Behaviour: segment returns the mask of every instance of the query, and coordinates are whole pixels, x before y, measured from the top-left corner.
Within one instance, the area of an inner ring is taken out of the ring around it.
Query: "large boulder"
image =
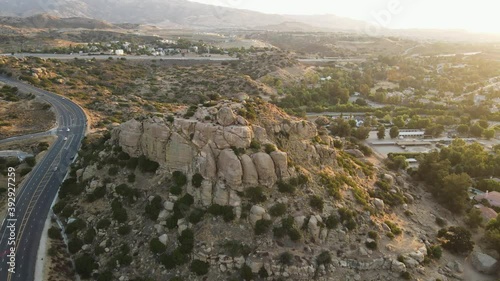
[[[235,120],[236,122],[236,117],[231,108],[224,106],[218,111],[217,116],[217,121],[220,125],[224,126],[228,126],[234,124]]]
[[[228,143],[230,147],[245,148],[249,147],[253,136],[253,132],[251,127],[245,126],[230,126],[223,129],[223,136],[224,140]]]
[[[497,270],[499,266],[498,261],[492,257],[486,254],[482,253],[478,251],[473,251],[471,254],[470,259],[472,264],[477,271],[487,274],[494,274]]]
[[[318,221],[316,217],[317,216],[311,216],[308,222],[308,227],[309,231],[313,237],[317,238],[319,234],[320,230],[320,229],[318,225]]]
[[[168,143],[165,151],[166,157],[165,156],[166,161],[160,161],[160,163],[165,163],[166,167],[171,170],[187,171],[193,162],[195,155],[196,157],[197,152],[190,142],[188,141],[179,134],[175,132],[171,135],[170,141]]]
[[[251,209],[249,218],[251,223],[254,224],[259,220],[261,220],[266,212],[266,210],[262,207],[257,205],[253,205]]]
[[[248,155],[245,154],[240,157],[241,159],[241,163],[243,170],[243,184],[247,186],[254,186],[258,185],[258,174],[255,166],[252,160]]]
[[[85,182],[85,181],[89,180],[94,177],[94,176],[97,171],[97,167],[95,163],[94,165],[88,166],[85,169],[82,174],[82,176],[81,181]]]
[[[213,190],[212,182],[208,180],[204,180],[202,181],[201,190],[201,201],[204,206],[210,206],[212,203],[212,188]]]
[[[384,207],[385,205],[383,200],[378,198],[374,198],[373,203],[377,210],[382,211],[384,210]]]
[[[220,152],[217,162],[218,172],[218,177],[230,187],[235,187],[241,186],[242,182],[243,172],[242,166],[240,161],[232,149],[226,149]]]
[[[215,157],[209,144],[206,144],[202,149],[197,160],[197,166],[199,167],[199,171],[202,176],[206,179],[215,180],[217,176],[217,164],[215,158]]]
[[[274,163],[271,157],[266,153],[260,152],[252,155],[251,157],[253,161],[257,171],[259,179],[259,184],[269,187],[273,186],[277,182],[277,177],[275,171]]]
[[[164,162],[166,153],[165,151],[167,143],[170,137],[171,132],[169,128],[162,121],[157,118],[151,120],[154,122],[143,122],[143,132],[140,143],[141,143],[141,149],[144,155],[148,158],[155,161],[160,162]]]
[[[213,194],[213,202],[214,204],[223,205],[228,205],[229,201],[229,189],[226,188],[222,182],[218,182],[215,186],[215,190]]]
[[[270,155],[274,163],[275,169],[276,169],[276,173],[281,180],[289,179],[290,175],[288,171],[288,162],[287,153],[279,151],[275,151],[270,154]]]
[[[406,265],[403,263],[396,260],[392,260],[391,265],[391,271],[397,273],[401,273],[405,271],[406,271]]]
[[[141,138],[142,134],[142,123],[134,119],[132,119],[120,125],[118,139],[118,144],[122,147],[123,151],[129,154],[130,156],[135,157],[142,155],[140,143]]]

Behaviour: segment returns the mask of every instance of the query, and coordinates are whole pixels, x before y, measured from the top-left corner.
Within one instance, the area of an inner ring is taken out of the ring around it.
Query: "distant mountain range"
[[[125,23],[150,24],[165,27],[199,29],[259,29],[270,26],[272,30],[286,31],[294,30],[303,31],[307,30],[322,31],[337,31],[341,30],[350,31],[361,30],[366,26],[366,22],[330,15],[306,16],[276,15],[266,14],[252,11],[209,5],[182,0],[52,0],[3,0],[0,9],[0,16],[28,17],[40,14],[46,14],[62,18],[73,18],[77,17],[101,20],[113,23]],[[38,18],[41,23],[43,23],[43,18]],[[48,21],[52,19],[45,16]]]

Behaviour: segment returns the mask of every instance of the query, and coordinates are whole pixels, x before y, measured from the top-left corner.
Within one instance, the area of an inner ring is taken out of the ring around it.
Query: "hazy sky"
[[[253,10],[268,13],[291,14],[324,14],[328,13],[375,23],[379,23],[388,28],[429,28],[452,29],[464,29],[476,32],[489,32],[500,33],[500,0],[494,0],[375,0],[255,0],[191,0],[191,1],[235,8]]]

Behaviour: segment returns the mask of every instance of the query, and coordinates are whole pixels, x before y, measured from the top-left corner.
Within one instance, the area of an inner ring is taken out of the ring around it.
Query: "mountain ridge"
[[[358,30],[365,27],[366,23],[356,20],[329,15],[307,16],[284,15],[268,14],[247,10],[210,5],[183,0],[171,0],[164,2],[156,0],[136,1],[132,0],[124,2],[113,0],[108,0],[104,2],[96,0],[49,0],[45,1],[29,0],[18,2],[7,0],[0,12],[0,16],[21,17],[28,17],[40,14],[46,14],[62,18],[71,18],[75,17],[88,18],[116,23],[152,24],[162,26],[180,26],[186,28],[208,29],[212,28],[223,29],[227,28],[252,29],[257,27],[278,25],[288,22],[297,22],[311,26],[315,29],[336,30]],[[319,19],[316,23],[314,19]]]

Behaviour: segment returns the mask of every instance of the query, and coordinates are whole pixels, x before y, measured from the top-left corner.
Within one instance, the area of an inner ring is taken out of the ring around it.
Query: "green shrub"
[[[285,214],[287,210],[287,205],[283,203],[277,203],[270,208],[269,212],[271,216],[277,217],[281,216]]]
[[[406,280],[411,280],[412,278],[411,274],[409,273],[411,272],[406,271],[401,273],[401,277]]]
[[[301,233],[300,232],[297,228],[293,227],[295,228],[291,228],[288,232],[288,234],[291,240],[295,242],[296,241],[300,240],[302,237]]]
[[[177,196],[181,194],[182,194],[183,190],[181,186],[173,185],[175,186],[171,186],[169,190],[172,195],[176,195]]]
[[[58,240],[62,240],[61,230],[59,228],[52,226],[48,231],[48,237],[51,239]]]
[[[391,233],[393,233],[395,235],[400,235],[402,232],[402,230],[394,223],[390,221],[386,220],[384,223],[391,229]]]
[[[136,179],[136,175],[133,173],[129,174],[127,177],[127,181],[130,183],[134,183]]]
[[[195,209],[191,211],[188,217],[188,221],[193,224],[197,224],[198,223],[202,220],[204,215],[204,211],[203,210],[199,208],[195,208]]]
[[[154,173],[158,169],[159,165],[157,162],[149,160],[145,156],[141,155],[138,159],[138,166],[141,171],[145,173]]]
[[[28,174],[30,171],[31,173],[32,168],[30,167],[25,167],[27,168],[22,168],[20,171],[20,176],[24,176]]]
[[[442,248],[438,245],[433,245],[427,248],[427,255],[432,258],[438,260],[442,257]]]
[[[231,206],[222,206],[217,204],[213,204],[208,208],[208,212],[213,215],[216,216],[223,216],[224,221],[229,222],[235,219],[236,216],[235,215],[233,211],[233,207]]]
[[[78,218],[70,223],[66,226],[65,231],[66,234],[70,234],[82,229],[86,228],[86,224],[84,220]]]
[[[243,280],[248,281],[252,280],[254,279],[254,275],[251,268],[248,265],[244,264],[241,268],[240,272],[240,276]]]
[[[128,218],[127,211],[122,207],[123,208],[119,208],[115,210],[114,209],[112,215],[113,219],[120,223],[122,223],[126,222]]]
[[[186,206],[191,206],[194,202],[194,198],[193,196],[189,194],[185,194],[184,196],[178,199],[177,203]]]
[[[126,165],[128,169],[133,170],[135,170],[138,165],[138,158],[134,158],[134,157],[128,160]]]
[[[279,255],[278,262],[283,265],[287,266],[291,266],[293,263],[293,255],[289,252],[283,252],[283,253]]]
[[[373,250],[377,249],[378,246],[377,243],[378,242],[372,241],[368,242],[365,242],[366,247],[369,249]]]
[[[97,280],[98,281],[109,281],[114,280],[113,277],[114,279],[112,272],[110,271],[104,271],[106,272],[99,273]]]
[[[92,228],[88,228],[84,235],[84,243],[87,244],[91,244],[93,241],[96,235],[96,231]]]
[[[234,240],[230,240],[228,241],[223,243],[222,246],[225,250],[226,253],[230,256],[234,258],[235,257],[243,256],[246,257],[250,254],[251,250],[251,248],[247,245],[246,245],[239,241]]]
[[[88,202],[93,202],[104,197],[106,194],[106,187],[104,186],[99,186],[101,187],[97,187],[92,193],[88,194],[86,199],[87,199]]]
[[[258,272],[258,276],[263,279],[267,278],[268,276],[269,278],[269,275],[267,271],[263,265],[259,270]]]
[[[278,239],[280,239],[286,236],[288,232],[286,228],[279,226],[281,227],[274,227],[273,230],[273,236]]]
[[[259,203],[264,202],[267,200],[267,196],[264,193],[265,188],[261,186],[257,186],[259,187],[254,187],[248,188],[245,192],[245,197],[249,199],[252,203],[256,204]]]
[[[111,223],[111,221],[109,219],[105,218],[100,220],[99,220],[96,225],[96,228],[99,229],[105,229],[109,227]]]
[[[280,181],[277,182],[278,191],[284,193],[294,193],[296,189],[290,182],[285,182],[280,180]]]
[[[332,261],[331,254],[327,251],[323,251],[318,255],[316,259],[316,263],[319,265],[326,265],[331,263]]]
[[[151,239],[149,245],[150,249],[154,254],[158,254],[162,253],[166,251],[166,247],[157,237]]]
[[[204,179],[202,175],[198,173],[197,173],[193,175],[192,180],[192,185],[197,188],[201,187],[202,182]]]
[[[75,270],[82,278],[86,279],[90,278],[93,270],[97,268],[97,265],[93,257],[87,254],[84,254],[75,259]]]
[[[120,226],[118,229],[118,234],[122,235],[122,236],[126,235],[130,233],[132,229],[131,226],[127,225],[123,225],[125,226]]]
[[[252,139],[250,144],[250,148],[253,149],[259,150],[261,147],[261,145],[259,141],[255,139]]]
[[[269,154],[277,150],[276,146],[274,144],[268,143],[269,144],[265,144],[265,152]]]
[[[113,166],[109,168],[108,171],[108,175],[113,176],[117,175],[119,170],[120,169],[116,166]]]
[[[324,203],[323,199],[317,195],[310,196],[309,203],[312,208],[317,210],[321,212],[323,211]]]
[[[36,164],[36,158],[32,156],[25,158],[25,161],[30,167],[34,167]]]
[[[368,233],[368,237],[375,240],[378,239],[378,233],[374,231],[369,231]]]
[[[267,232],[268,232],[269,229],[272,223],[270,220],[266,220],[263,219],[259,220],[258,220],[255,225],[254,232],[257,235],[261,235]]]
[[[55,214],[60,214],[62,211],[66,206],[67,202],[63,200],[58,201],[56,204],[55,203],[52,209]]]
[[[178,240],[180,243],[179,249],[182,253],[186,254],[190,254],[192,251],[194,247],[194,232],[190,229],[189,228],[184,230],[178,238]]]
[[[181,187],[187,184],[187,178],[185,174],[180,171],[174,171],[172,175],[172,179],[174,183],[175,186]]]
[[[339,222],[339,220],[337,216],[332,214],[330,215],[329,215],[325,221],[325,224],[328,229],[332,229],[336,228]]]
[[[78,238],[72,238],[68,243],[68,251],[72,254],[74,254],[80,251],[81,247],[84,245],[82,240]]]
[[[205,275],[208,273],[209,269],[209,263],[201,261],[202,260],[193,260],[190,267],[191,271],[192,272],[199,276]]]
[[[156,195],[145,207],[145,213],[147,216],[149,218],[154,221],[156,221],[160,212],[163,208],[162,202],[162,198],[160,196]]]

